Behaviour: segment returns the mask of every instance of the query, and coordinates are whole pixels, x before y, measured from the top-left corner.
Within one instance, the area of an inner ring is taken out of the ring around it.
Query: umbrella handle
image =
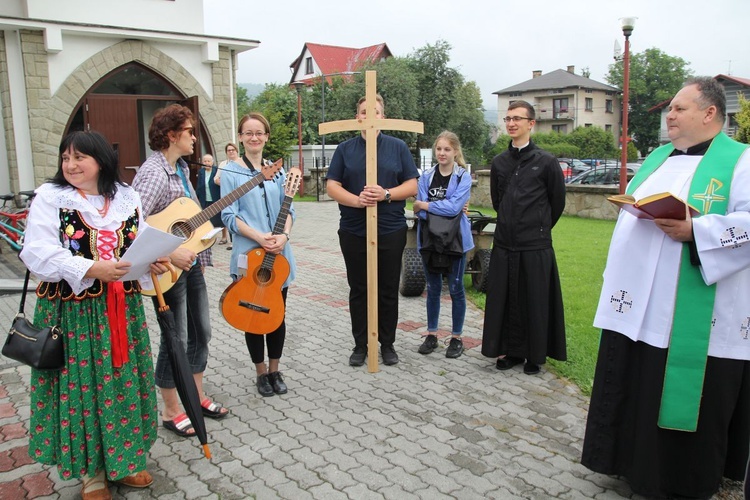
[[[160,308],[165,308],[166,306],[161,289],[159,281],[159,277],[153,272],[151,272],[151,276],[154,287],[156,294],[158,303]],[[174,284],[178,277],[175,269],[171,263],[163,263],[170,269],[171,279]]]

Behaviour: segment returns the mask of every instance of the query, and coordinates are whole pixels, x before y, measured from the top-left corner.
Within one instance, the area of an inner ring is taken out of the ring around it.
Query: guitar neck
[[[292,196],[285,196],[281,206],[280,211],[271,234],[277,235],[283,233],[287,218],[288,217],[293,198]],[[267,252],[260,267],[267,269],[272,269],[276,255]]]
[[[249,181],[241,185],[200,212],[186,221],[193,230],[199,227],[208,221],[222,210],[236,201],[255,187],[261,184],[264,180],[264,176],[258,173]]]

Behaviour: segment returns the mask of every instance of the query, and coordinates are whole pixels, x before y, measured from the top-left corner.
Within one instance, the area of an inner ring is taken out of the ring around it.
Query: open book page
[[[183,243],[184,238],[167,233],[151,226],[146,225],[139,230],[137,237],[120,260],[129,262],[131,265],[130,271],[119,280],[122,281],[137,280],[146,274],[149,270],[150,264],[154,262],[160,257],[166,256],[170,254]]]
[[[681,199],[667,192],[654,194],[637,201],[630,195],[616,195],[608,197],[609,202],[610,201],[629,213],[639,218],[652,220],[656,218],[672,219],[677,220],[684,220],[686,215],[686,204],[692,216],[699,215],[699,211],[693,207],[687,204]]]

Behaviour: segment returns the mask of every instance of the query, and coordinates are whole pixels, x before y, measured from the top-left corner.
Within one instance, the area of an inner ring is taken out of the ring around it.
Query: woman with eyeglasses
[[[221,185],[221,175],[225,166],[230,162],[236,162],[239,157],[239,152],[238,148],[235,144],[230,142],[225,146],[226,160],[222,161],[218,166],[217,172],[214,178],[214,183],[219,186]],[[224,244],[231,240],[229,237],[226,227],[223,227],[222,232],[222,238],[219,243]],[[226,249],[230,250],[232,249],[231,245]]]
[[[268,253],[283,255],[289,263],[290,273],[282,288],[282,300],[286,303],[287,291],[296,274],[296,266],[289,241],[295,213],[292,204],[282,234],[272,234],[285,197],[284,187],[286,176],[283,171],[271,180],[266,180],[222,211],[222,220],[233,236],[233,248],[230,263],[230,274],[236,282],[246,271],[247,261],[240,258],[255,248],[261,248]],[[235,161],[227,164],[221,178],[221,195],[225,196],[236,188],[248,181],[251,176],[260,175],[261,166],[271,164],[263,156],[263,150],[270,137],[270,124],[263,114],[252,112],[239,121],[238,132],[239,139],[244,147],[244,155]],[[276,330],[264,335],[245,332],[246,345],[256,369],[256,386],[260,395],[266,397],[287,393],[287,387],[279,369],[279,365],[285,341],[286,326],[284,320]],[[268,351],[268,366],[265,361],[265,346]]]
[[[182,157],[193,153],[196,138],[194,134],[195,120],[190,110],[185,106],[174,104],[155,112],[149,131],[149,146],[154,152],[139,169],[133,181],[133,186],[140,196],[142,201],[144,218],[164,210],[177,198],[187,197],[198,203],[198,198],[189,178],[190,172],[187,164]],[[207,365],[211,329],[207,288],[203,274],[206,266],[212,265],[211,248],[198,254],[187,248],[179,247],[170,256],[172,265],[184,271],[173,286],[163,294],[166,303],[174,315],[176,327],[186,349],[200,398],[204,416],[216,419],[226,417],[228,410],[205,395],[203,391],[203,375]],[[160,389],[164,405],[162,415],[163,427],[180,436],[193,436],[195,432],[189,419],[180,405],[167,352],[167,346],[162,342],[159,347],[155,373],[156,384]],[[154,307],[159,308],[154,296]]]

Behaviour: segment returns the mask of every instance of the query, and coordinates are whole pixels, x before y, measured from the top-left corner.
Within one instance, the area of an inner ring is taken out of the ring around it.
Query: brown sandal
[[[98,475],[92,478],[84,478],[82,481],[82,485],[81,496],[82,500],[112,500],[112,496],[107,483],[103,475]],[[92,490],[87,492],[86,489],[95,484],[103,484],[103,488]]]
[[[112,481],[116,484],[130,487],[135,488],[146,488],[150,486],[153,482],[153,477],[146,471],[144,470],[115,481]]]

